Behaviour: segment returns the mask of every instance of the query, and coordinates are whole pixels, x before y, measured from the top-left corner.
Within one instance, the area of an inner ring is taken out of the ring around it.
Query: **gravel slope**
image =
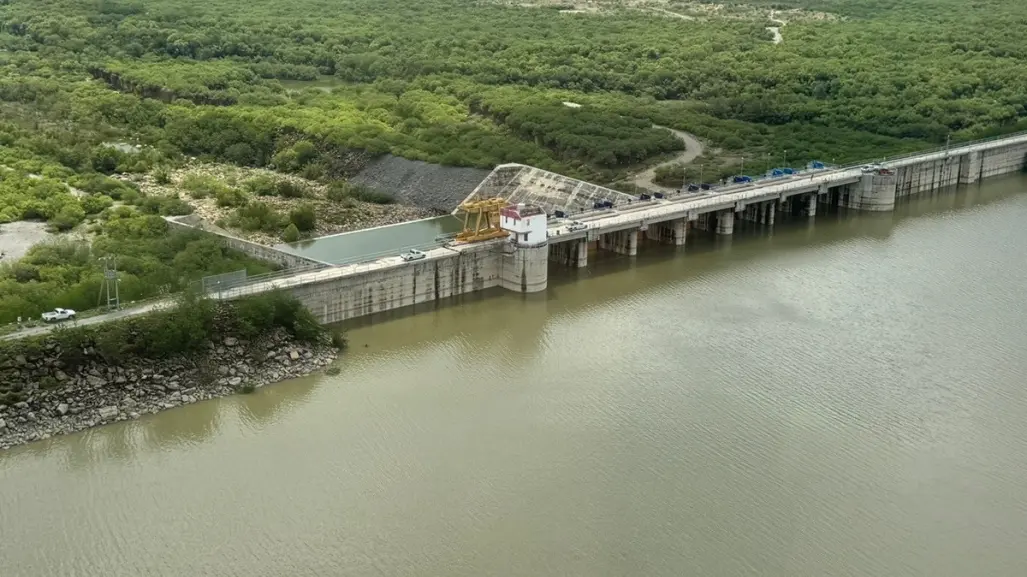
[[[476,168],[450,167],[418,161],[409,160],[391,155],[386,155],[370,162],[367,167],[349,180],[394,195],[399,203],[449,213],[471,193],[478,184],[486,178],[490,171]]]

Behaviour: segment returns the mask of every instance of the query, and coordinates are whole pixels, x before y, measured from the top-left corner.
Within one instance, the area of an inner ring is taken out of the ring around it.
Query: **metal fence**
[[[247,279],[247,271],[244,269],[241,270],[203,277],[200,281],[200,290],[202,294],[208,294],[236,286],[245,283]]]

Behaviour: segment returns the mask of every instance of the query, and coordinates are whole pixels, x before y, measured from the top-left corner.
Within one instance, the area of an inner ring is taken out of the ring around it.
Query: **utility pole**
[[[119,283],[117,267],[117,260],[115,256],[107,255],[100,258],[104,266],[104,275],[103,284],[101,288],[101,294],[106,296],[108,310],[116,310],[120,308],[120,302]],[[113,297],[112,294],[112,284],[113,286]]]
[[[743,175],[743,177],[745,173],[744,166],[744,157],[742,157],[740,162],[741,164],[740,171],[740,175]]]
[[[703,164],[700,164],[700,177],[699,181],[700,187],[703,183]]]

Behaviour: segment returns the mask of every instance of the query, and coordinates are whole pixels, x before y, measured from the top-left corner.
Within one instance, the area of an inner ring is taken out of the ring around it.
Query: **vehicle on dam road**
[[[426,257],[426,253],[422,251],[415,249],[409,249],[408,251],[401,254],[400,256],[402,260],[408,262],[423,259]]]
[[[588,228],[588,225],[579,221],[573,221],[567,225],[567,232],[575,232],[580,230],[584,230]]]
[[[41,316],[43,321],[48,322],[56,322],[75,319],[76,315],[76,311],[69,309],[57,308],[53,311],[44,313]]]

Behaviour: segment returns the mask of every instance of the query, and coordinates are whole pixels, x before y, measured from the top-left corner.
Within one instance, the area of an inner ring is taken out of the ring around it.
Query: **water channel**
[[[0,453],[0,575],[7,577],[103,576],[218,577],[361,575],[415,576],[767,576],[771,577],[1027,575],[1027,257],[1027,177],[1018,176],[902,205],[896,213],[817,219],[814,225],[784,224],[769,234],[740,234],[728,243],[693,241],[683,253],[649,247],[637,259],[601,258],[583,272],[552,273],[548,294],[531,299],[508,293],[354,328],[340,375],[299,380]]]
[[[361,260],[371,260],[389,255],[397,255],[410,248],[418,248],[424,250],[437,246],[436,238],[461,231],[463,224],[461,220],[449,214],[436,217],[356,231],[331,235],[293,243],[276,245],[277,249],[334,264],[346,264]]]

